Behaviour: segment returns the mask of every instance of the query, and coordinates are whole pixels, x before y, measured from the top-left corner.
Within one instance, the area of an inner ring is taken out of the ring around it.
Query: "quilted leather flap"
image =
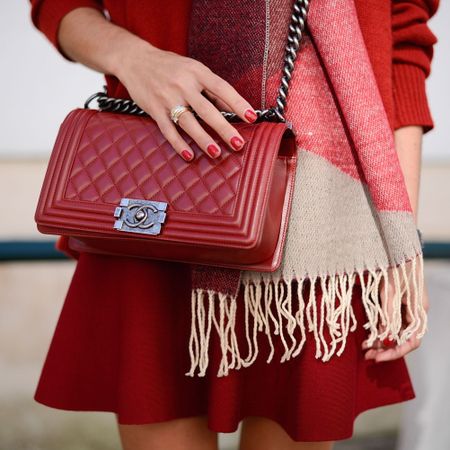
[[[166,234],[177,228],[196,227],[199,232],[202,225],[223,223],[232,229],[244,229],[247,216],[262,214],[266,201],[274,165],[278,158],[295,158],[295,143],[285,124],[264,122],[252,125],[241,122],[234,124],[247,142],[240,152],[233,152],[212,129],[203,124],[222,150],[221,157],[212,160],[181,130],[182,135],[194,150],[195,158],[192,162],[185,162],[172,148],[160,131],[156,123],[150,118],[80,109],[71,112],[62,125],[52,154],[36,214],[36,221],[43,226],[65,227],[64,222],[78,220],[77,228],[85,229],[109,227],[114,209],[123,198],[150,200],[167,203],[171,219],[166,227]]]
[[[215,160],[208,157],[196,146],[190,137],[183,133],[184,138],[195,151],[195,162],[186,163],[171,147],[152,120],[146,118],[108,113],[96,113],[88,121],[79,141],[65,194],[65,199],[115,205],[124,197],[169,202],[171,210],[228,216],[232,214],[236,203],[236,195],[242,174],[242,167],[245,161],[245,152],[232,153],[221,140],[215,139],[222,148],[222,156]],[[239,128],[245,139],[250,139],[254,127],[245,125]]]

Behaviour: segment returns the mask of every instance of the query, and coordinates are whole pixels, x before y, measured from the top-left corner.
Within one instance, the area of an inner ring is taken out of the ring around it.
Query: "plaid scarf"
[[[365,46],[352,0],[312,0],[308,21],[308,29],[297,58],[287,101],[286,119],[293,124],[299,153],[296,185],[282,265],[275,273],[264,273],[220,269],[212,267],[192,267],[192,319],[189,346],[192,368],[185,374],[204,376],[208,367],[211,333],[217,333],[222,354],[217,376],[227,375],[230,370],[248,366],[254,362],[258,353],[258,333],[264,333],[272,349],[267,362],[273,358],[273,339],[281,339],[284,349],[281,362],[299,355],[306,338],[315,338],[316,357],[326,361],[343,353],[348,334],[358,326],[351,306],[355,283],[359,283],[367,319],[363,326],[367,329],[369,345],[390,335],[400,345],[415,332],[420,339],[426,331],[426,314],[422,304],[423,288],[423,255],[393,138]],[[190,56],[201,61],[234,86],[255,108],[274,106],[280,80],[292,7],[292,0],[193,0],[188,46]],[[245,323],[237,321],[237,296],[240,289],[244,291]],[[244,348],[238,344],[236,329],[244,326],[247,340]],[[406,307],[410,320],[406,327],[402,319],[402,307]],[[380,301],[382,289],[392,297],[389,303]],[[306,280],[311,287],[307,297],[303,288]],[[320,303],[316,299],[316,289],[321,289]]]

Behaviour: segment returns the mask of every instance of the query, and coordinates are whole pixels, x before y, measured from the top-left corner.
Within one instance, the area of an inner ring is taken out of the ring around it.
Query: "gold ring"
[[[171,109],[170,112],[170,118],[176,125],[179,119],[179,118],[183,113],[188,111],[192,111],[192,108],[189,106],[181,105],[177,105]]]

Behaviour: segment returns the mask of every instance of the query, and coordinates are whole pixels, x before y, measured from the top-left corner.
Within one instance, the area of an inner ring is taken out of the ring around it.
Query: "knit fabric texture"
[[[285,352],[279,356],[282,362],[299,355],[306,339],[315,339],[316,357],[325,362],[342,354],[349,333],[354,332],[357,326],[352,304],[352,293],[356,283],[361,284],[369,346],[376,340],[390,337],[400,345],[412,336],[423,337],[427,328],[427,317],[423,305],[423,256],[403,176],[395,148],[393,137],[360,29],[354,3],[350,0],[312,0],[308,18],[308,31],[303,39],[291,81],[285,116],[293,125],[299,154],[295,191],[282,265],[276,272],[266,273],[193,267],[192,317],[189,347],[192,365],[186,375],[204,376],[208,367],[208,345],[212,333],[217,333],[221,341],[222,359],[217,375],[226,376],[230,370],[250,366],[258,356],[257,333],[264,333],[273,349],[273,339],[281,339]],[[230,83],[253,105],[263,108],[274,105],[282,73],[285,47],[292,10],[291,0],[244,0],[238,3],[230,0],[193,0],[188,43],[189,55],[201,61]],[[244,290],[245,323],[236,323],[236,299],[239,288]],[[237,346],[236,327],[246,327],[247,348]],[[307,278],[312,286],[308,298],[303,298],[302,285]],[[322,292],[320,307],[315,304],[316,289]],[[295,339],[294,332],[297,328],[301,330],[301,339]],[[273,351],[266,358],[269,363],[275,356]]]

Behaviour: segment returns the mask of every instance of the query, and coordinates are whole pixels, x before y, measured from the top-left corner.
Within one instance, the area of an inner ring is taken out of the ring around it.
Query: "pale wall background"
[[[0,26],[1,34],[0,57],[0,86],[2,86],[2,105],[8,105],[7,111],[2,107],[0,113],[1,122],[0,155],[29,156],[46,156],[51,148],[58,126],[69,110],[76,106],[81,106],[84,100],[92,93],[100,90],[103,85],[102,76],[77,64],[63,60],[43,36],[31,26],[28,12],[29,6],[27,0],[0,1]],[[450,19],[450,2],[442,0],[439,13],[431,22],[431,27],[439,39],[433,64],[433,70],[428,86],[430,102],[435,118],[437,130],[425,138],[424,157],[426,161],[450,161],[450,128],[448,124],[448,104],[450,97],[450,30],[448,26]],[[23,123],[27,123],[27,133],[22,132]]]
[[[3,89],[0,113],[0,192],[7,201],[8,216],[19,220],[0,220],[0,239],[43,239],[35,230],[33,215],[47,160],[59,125],[69,110],[82,104],[85,98],[103,86],[102,76],[79,65],[63,60],[43,36],[30,25],[28,1],[24,0],[6,1],[0,2],[0,85]],[[48,408],[33,401],[32,397],[74,267],[72,261],[39,263],[0,263],[0,450],[105,449],[119,448],[113,414],[93,412],[77,413]],[[405,404],[381,408],[362,414],[356,422],[355,436],[398,431],[401,421],[401,450],[444,450],[450,447],[449,428],[442,424],[442,420],[449,417],[450,394],[446,383],[450,369],[448,355],[450,312],[449,304],[450,278],[450,262],[426,262],[427,276],[434,308],[430,317],[430,332],[423,345],[409,360],[418,398]],[[438,16],[431,21],[431,27],[439,37],[431,78],[428,83],[429,97],[437,128],[425,137],[420,212],[420,226],[429,240],[450,240],[450,125],[447,111],[450,98],[450,28],[450,3],[442,1]],[[232,448],[236,440],[236,435],[221,435],[222,448]]]

